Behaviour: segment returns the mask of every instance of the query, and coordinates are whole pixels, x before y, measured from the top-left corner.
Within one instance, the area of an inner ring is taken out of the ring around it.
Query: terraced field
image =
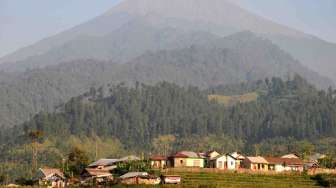
[[[311,188],[318,187],[315,181],[310,179],[311,178],[307,176],[295,175],[268,175],[246,174],[224,173],[208,173],[202,172],[198,173],[184,172],[177,172],[173,174],[180,174],[183,180],[182,187],[199,188],[203,187],[212,188],[219,188],[223,187],[228,188],[264,188]]]
[[[222,95],[209,95],[208,98],[209,101],[215,101],[226,106],[232,106],[241,103],[246,103],[254,101],[256,101],[258,97],[258,94],[255,92],[251,92],[253,93],[248,93],[241,95],[228,96]]]
[[[115,186],[121,188],[132,187],[136,188],[145,187],[172,188],[176,187],[177,188],[321,188],[317,184],[317,182],[313,180],[308,176],[294,175],[269,175],[249,174],[227,173],[200,172],[188,172],[170,171],[166,173],[169,174],[182,175],[182,185],[174,185],[152,186],[125,186],[121,185]]]

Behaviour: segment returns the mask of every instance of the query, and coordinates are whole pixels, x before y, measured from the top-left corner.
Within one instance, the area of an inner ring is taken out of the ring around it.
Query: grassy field
[[[309,176],[293,175],[269,175],[247,174],[225,173],[194,172],[172,172],[167,173],[169,174],[182,175],[182,185],[159,186],[130,186],[118,185],[114,187],[123,188],[129,187],[130,188],[135,187],[139,188],[144,187],[165,187],[169,188],[172,187],[195,188],[315,188],[319,187],[316,181],[312,180]]]
[[[241,95],[228,96],[220,95],[209,95],[208,98],[211,101],[215,101],[219,103],[223,104],[227,106],[231,106],[236,104],[239,103],[244,103],[251,102],[257,100],[258,94],[255,92],[251,92],[253,93],[248,93]]]

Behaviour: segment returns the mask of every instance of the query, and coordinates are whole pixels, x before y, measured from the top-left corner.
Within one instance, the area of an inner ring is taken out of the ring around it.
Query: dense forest
[[[177,49],[165,49],[147,52],[123,64],[116,60],[100,61],[95,59],[85,60],[75,60],[43,68],[28,70],[22,73],[7,73],[1,72],[0,77],[0,127],[11,127],[16,124],[20,124],[40,111],[53,112],[55,107],[87,91],[92,87],[100,87],[113,81],[113,84],[124,82],[128,85],[134,85],[136,81],[153,85],[161,81],[166,81],[187,87],[191,85],[205,89],[212,86],[234,84],[259,80],[268,77],[279,77],[285,79],[297,73],[318,87],[326,89],[334,84],[330,80],[308,69],[284,51],[267,40],[251,32],[245,31],[224,38],[216,37],[212,40],[204,39],[209,37],[193,36],[194,40],[183,37],[176,40],[184,44]],[[156,44],[155,36],[151,41]],[[136,40],[139,44],[144,45]]]
[[[183,87],[163,81],[153,86],[138,83],[133,87],[129,87],[122,84],[114,85],[107,88],[93,88],[88,92],[71,100],[58,108],[56,112],[52,113],[41,112],[25,123],[6,130],[1,130],[0,140],[1,146],[0,159],[13,170],[17,168],[30,169],[32,157],[31,152],[36,154],[40,164],[55,165],[60,165],[62,160],[73,147],[78,147],[88,153],[90,160],[101,157],[116,157],[128,153],[142,155],[159,154],[165,154],[182,149],[202,151],[213,149],[223,152],[238,150],[248,154],[278,155],[289,152],[295,152],[303,155],[315,150],[332,154],[336,147],[336,100],[335,93],[332,89],[319,91],[298,75],[292,79],[286,80],[274,78],[236,85],[214,87],[207,90],[201,90],[196,87]],[[221,95],[246,93],[251,91],[255,92],[259,95],[255,101],[227,106],[222,104],[215,100],[209,100],[207,95],[214,94]]]

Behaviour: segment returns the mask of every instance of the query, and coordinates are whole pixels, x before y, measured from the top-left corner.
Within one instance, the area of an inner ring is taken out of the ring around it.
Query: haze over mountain
[[[98,88],[105,85],[123,82],[131,86],[137,82],[150,84],[154,84],[160,81],[168,81],[184,86],[198,86],[202,88],[219,85],[236,84],[243,82],[248,82],[275,76],[287,79],[299,74],[311,82],[322,87],[327,87],[332,84],[330,80],[315,73],[306,68],[288,54],[273,44],[268,40],[261,38],[250,32],[242,32],[223,38],[218,38],[202,33],[187,36],[201,36],[210,40],[201,41],[189,47],[184,47],[148,52],[123,64],[108,61],[86,60],[77,60],[21,73],[9,74],[0,77],[0,99],[1,103],[0,110],[0,126],[9,127],[22,122],[40,111],[54,111],[56,107],[72,97],[80,95],[93,87]],[[170,41],[179,41],[184,45],[185,35],[179,35],[180,37]],[[146,43],[141,43],[146,47]]]
[[[107,12],[103,15],[67,31],[41,41],[33,45],[1,58],[0,62],[4,64],[1,69],[13,71],[36,67],[42,67],[52,62],[59,63],[66,60],[73,59],[72,54],[65,52],[70,42],[77,51],[75,57],[88,58],[98,58],[101,60],[119,58],[107,53],[100,53],[98,47],[91,53],[87,53],[88,49],[81,43],[75,44],[79,40],[86,40],[93,41],[92,37],[106,37],[113,36],[113,32],[137,20],[151,25],[151,27],[158,28],[174,27],[176,29],[181,29],[191,31],[202,31],[221,36],[225,36],[241,30],[249,30],[267,37],[302,63],[315,71],[336,81],[336,66],[334,62],[336,51],[336,44],[329,43],[307,34],[272,22],[264,18],[255,15],[231,3],[224,0],[212,0],[208,1],[200,0],[124,0],[118,5]],[[108,44],[108,40],[101,40],[99,46]]]

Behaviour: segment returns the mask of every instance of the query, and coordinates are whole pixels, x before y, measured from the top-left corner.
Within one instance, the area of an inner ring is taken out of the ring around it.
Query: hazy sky
[[[72,27],[87,20],[103,13],[121,0],[0,0],[0,56],[7,54],[19,48],[35,42],[41,39]],[[232,0],[244,7],[258,14],[280,23],[293,27],[318,36],[326,40],[336,42],[336,0]]]

